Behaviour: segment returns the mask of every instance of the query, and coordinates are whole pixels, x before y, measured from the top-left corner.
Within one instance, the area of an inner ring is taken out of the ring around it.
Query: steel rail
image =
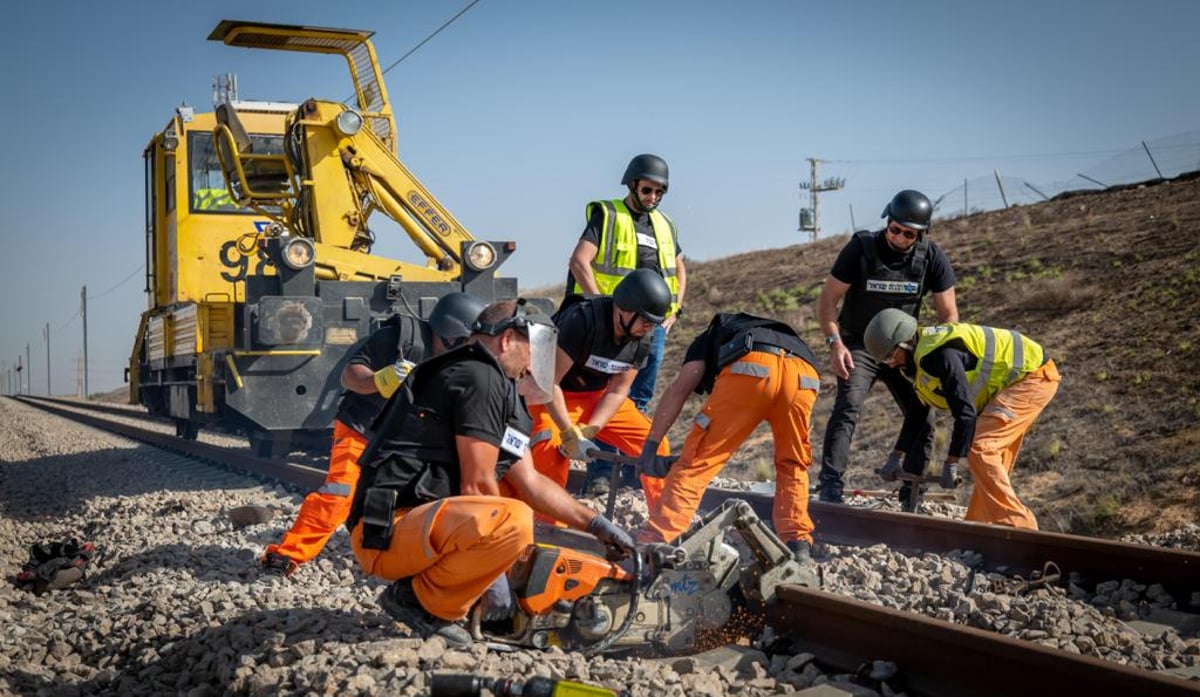
[[[817,540],[838,545],[865,546],[883,543],[893,548],[945,553],[954,550],[970,550],[982,554],[986,569],[1027,577],[1053,561],[1065,578],[1073,572],[1083,584],[1127,579],[1146,584],[1159,583],[1174,597],[1181,608],[1190,606],[1192,593],[1200,590],[1200,553],[1067,534],[1027,530],[928,516],[811,501],[809,507]],[[91,424],[161,447],[217,461],[235,462],[240,468],[312,489],[319,487],[325,475],[319,470],[278,460],[270,460],[175,437],[93,419]],[[773,495],[711,488],[703,498],[702,509],[711,510],[733,497],[748,501],[762,519],[771,520]],[[48,401],[137,418],[153,418],[117,408],[22,396],[19,401],[62,414],[61,410],[43,403]],[[583,472],[573,470],[567,487],[574,492],[582,487]]]
[[[896,681],[888,681],[890,687],[930,697],[1008,697],[1028,695],[1153,695],[1157,697],[1197,697],[1200,693],[1200,683],[1054,649],[1034,643],[789,584],[778,589],[778,604],[771,614],[774,629],[789,638],[794,648],[812,653],[823,664],[853,674],[876,659],[894,662],[899,668]]]
[[[326,471],[281,460],[260,458],[232,449],[184,439],[178,437],[112,421],[47,403],[43,399],[29,400],[22,397],[17,400],[38,409],[105,431],[116,433],[123,436],[164,450],[181,454],[219,465],[232,467],[260,476],[278,480],[308,490],[316,490],[324,482]]]
[[[778,591],[778,603],[771,609],[772,626],[798,650],[811,652],[822,665],[854,674],[874,660],[893,661],[900,671],[888,685],[926,697],[956,697],[964,694],[991,697],[1032,694],[1115,694],[1198,697],[1200,683],[1044,647],[1038,644],[798,586],[782,586]],[[1010,560],[1021,556],[1012,552],[1046,535],[1054,542],[1042,548],[1053,550],[1070,543],[1095,551],[1109,549],[1104,541],[1059,534],[1012,530],[908,514],[900,514],[816,503],[812,504],[822,539],[839,544],[897,543],[923,549],[992,549],[978,540],[997,540],[996,554]],[[65,418],[160,448],[308,488],[316,488],[323,480],[323,471],[278,460],[259,458],[230,450],[114,422],[56,406],[20,399],[24,403]],[[732,497],[747,500],[759,515],[769,520],[771,497],[744,491],[710,490],[703,501],[707,507]],[[1138,572],[1153,573],[1163,567],[1147,561],[1138,566]],[[1157,549],[1112,542],[1125,552]],[[1195,565],[1200,554],[1183,553],[1182,563]],[[1024,558],[1036,558],[1036,554],[1026,552]],[[912,528],[906,532],[894,532],[898,528]]]

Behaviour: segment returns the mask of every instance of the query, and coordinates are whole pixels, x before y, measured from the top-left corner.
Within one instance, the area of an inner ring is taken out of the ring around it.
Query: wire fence
[[[1140,143],[1062,181],[1036,183],[1017,177],[1006,176],[999,172],[963,180],[963,184],[941,194],[934,202],[936,215],[941,219],[978,212],[996,210],[1010,206],[1032,204],[1069,193],[1084,191],[1097,191],[1160,179],[1168,179],[1200,171],[1200,129]]]

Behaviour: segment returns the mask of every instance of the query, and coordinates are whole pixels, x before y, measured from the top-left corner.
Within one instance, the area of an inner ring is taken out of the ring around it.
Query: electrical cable
[[[412,54],[433,38],[439,33],[477,4],[480,0],[472,0],[469,4],[448,20],[419,43],[382,71],[382,74],[386,74],[393,68]]]

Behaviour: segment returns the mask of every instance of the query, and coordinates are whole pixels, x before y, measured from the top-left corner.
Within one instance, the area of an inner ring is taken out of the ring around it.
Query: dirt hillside
[[[1063,373],[1063,386],[1027,437],[1013,480],[1019,493],[1038,515],[1043,529],[1103,535],[1174,528],[1184,521],[1200,522],[1200,349],[1200,179],[1091,194],[936,222],[931,230],[958,272],[957,297],[962,321],[1020,330],[1046,347]],[[825,383],[815,411],[812,433],[814,460],[819,460],[823,433],[833,399],[833,380],[815,318],[815,299],[835,257],[848,238],[843,237],[690,264],[686,315],[671,336],[658,392],[673,378],[688,340],[702,330],[713,312],[741,310],[781,318],[794,325],[818,352]],[[871,472],[881,464],[899,429],[898,414],[884,386],[875,386],[854,438],[848,486],[877,489],[882,485]],[[770,433],[762,428],[726,468],[725,475],[748,479],[771,477]],[[677,452],[690,415],[700,402],[694,398],[672,433]],[[941,418],[937,443],[943,455],[949,435],[949,419]],[[683,230],[682,236],[711,233]]]

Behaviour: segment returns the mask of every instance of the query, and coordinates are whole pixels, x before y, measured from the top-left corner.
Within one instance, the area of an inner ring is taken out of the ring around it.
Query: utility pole
[[[20,355],[18,353],[16,365],[16,388],[13,394],[18,395],[22,394],[23,378],[22,374],[23,370],[23,366]]]
[[[51,388],[50,353],[50,325],[47,321],[44,331],[44,335],[46,344],[46,375],[47,397],[51,397]]]
[[[800,182],[799,187],[801,191],[809,190],[811,208],[801,208],[799,231],[811,231],[811,241],[816,241],[820,232],[819,217],[819,193],[842,189],[845,183],[844,178],[827,178],[818,184],[818,166],[822,161],[815,158],[806,158],[810,164],[810,182]]]
[[[83,285],[81,292],[81,307],[83,331],[82,383],[83,391],[81,398],[87,399],[88,393],[88,347],[86,285]]]
[[[28,371],[26,377],[26,394],[32,395],[32,363],[30,353],[30,345],[27,341],[26,350],[26,364],[28,367]]]

